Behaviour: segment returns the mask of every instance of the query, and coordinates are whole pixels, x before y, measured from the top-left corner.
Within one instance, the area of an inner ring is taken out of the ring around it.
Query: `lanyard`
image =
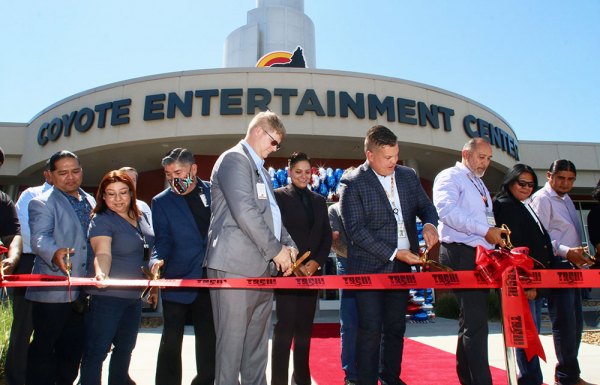
[[[398,216],[399,212],[399,210],[396,206],[395,202],[394,185],[395,185],[394,180],[394,174],[392,174],[391,177],[391,193],[390,193],[384,188],[385,193],[392,206],[393,212],[395,216]]]
[[[470,173],[466,175],[468,178],[477,190],[481,196],[486,208],[488,208],[488,201],[487,196],[485,192],[485,186],[482,185],[482,183],[478,177],[477,180],[478,184],[476,184],[474,180],[472,178]]]
[[[149,247],[149,246],[146,240],[145,236],[142,231],[139,221],[141,220],[139,219],[138,218],[135,229],[138,234],[142,240],[144,249],[148,249]]]

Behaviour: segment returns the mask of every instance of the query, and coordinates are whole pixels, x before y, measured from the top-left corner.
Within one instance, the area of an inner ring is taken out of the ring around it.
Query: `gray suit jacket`
[[[249,277],[261,277],[267,274],[268,262],[280,252],[282,245],[296,246],[283,225],[279,240],[275,237],[271,209],[268,199],[258,199],[257,183],[263,183],[273,192],[271,181],[262,177],[269,174],[263,169],[260,174],[247,149],[240,143],[221,155],[215,163],[211,177],[211,221],[208,234],[207,255],[204,263],[204,267]]]
[[[66,197],[57,189],[53,189],[34,199],[28,205],[29,217],[29,224],[31,231],[31,249],[36,256],[32,273],[61,276],[66,276],[51,262],[56,249],[68,247],[75,249],[72,259],[72,266],[71,277],[85,277],[88,268],[87,263],[87,235],[83,231],[77,215]],[[79,294],[78,288],[74,286],[71,290],[71,299],[69,295],[67,287],[31,287],[27,289],[26,298],[33,301],[51,303],[65,303],[78,298]],[[95,201],[91,195],[83,193],[93,209]]]

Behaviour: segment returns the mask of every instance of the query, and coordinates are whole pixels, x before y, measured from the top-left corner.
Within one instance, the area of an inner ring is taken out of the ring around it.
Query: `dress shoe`
[[[597,385],[588,382],[580,378],[574,385]],[[555,385],[562,385],[558,381],[553,384]]]
[[[595,385],[597,384],[593,384],[586,381],[580,378],[578,382],[574,385]]]

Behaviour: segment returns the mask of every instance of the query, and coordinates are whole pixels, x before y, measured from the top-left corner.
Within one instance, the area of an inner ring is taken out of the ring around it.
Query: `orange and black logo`
[[[285,51],[274,51],[266,54],[260,58],[256,65],[257,68],[274,67],[283,67],[306,68],[306,62],[303,54],[303,50],[299,45],[293,53]]]

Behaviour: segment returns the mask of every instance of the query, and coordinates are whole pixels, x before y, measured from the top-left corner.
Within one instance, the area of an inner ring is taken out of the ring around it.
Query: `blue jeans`
[[[517,362],[521,375],[518,381],[519,385],[543,385],[543,376],[541,370],[539,358],[538,356],[534,356],[531,361],[528,362],[524,349],[516,349],[516,354]],[[528,301],[532,317],[538,333],[541,328],[541,317],[543,298],[538,297],[538,298]]]
[[[358,375],[356,363],[356,348],[358,321],[356,302],[355,291],[346,289],[340,289],[340,311],[339,309],[340,323],[341,358],[342,368],[345,373],[345,379],[355,381],[358,379]],[[346,274],[347,258],[337,256],[337,274],[342,275]]]
[[[90,311],[86,315],[85,319],[86,333],[86,342],[81,367],[81,385],[101,385],[101,378],[102,366],[112,345],[115,345],[111,355],[109,370],[109,385],[126,385],[128,380],[128,371],[132,352],[136,343],[138,330],[140,325],[142,304],[140,298],[130,299],[120,298],[108,296],[94,295],[91,299]]]
[[[407,290],[357,290],[356,297],[359,323],[356,348],[359,385],[377,385],[379,379],[383,385],[406,385],[400,378],[406,320],[405,318],[409,295]]]
[[[578,362],[578,352],[581,340],[583,327],[583,321],[581,295],[580,289],[550,289],[548,297],[548,308],[552,326],[552,331],[556,355],[558,362],[555,369],[555,378],[558,383],[562,385],[570,385],[574,384],[578,381],[580,374],[580,368]]]

